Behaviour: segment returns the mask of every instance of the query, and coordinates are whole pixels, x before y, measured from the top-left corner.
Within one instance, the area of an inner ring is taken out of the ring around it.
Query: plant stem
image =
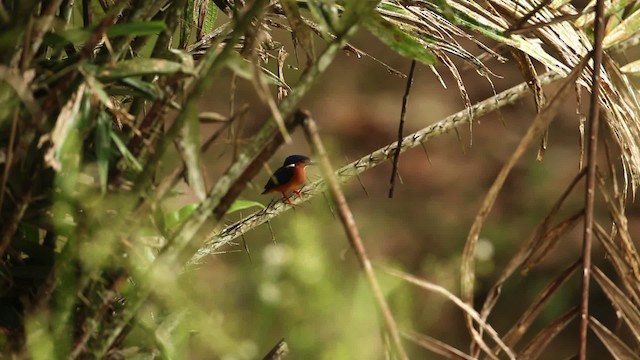
[[[376,277],[370,260],[367,254],[352,213],[346,200],[320,137],[318,133],[317,126],[311,117],[308,113],[303,123],[307,139],[312,149],[318,157],[320,167],[328,183],[329,189],[338,209],[339,216],[342,222],[350,244],[363,269],[380,311],[382,313],[386,327],[393,340],[400,359],[409,359],[402,345],[400,334],[398,330],[396,322],[386,301]]]
[[[598,139],[599,117],[600,75],[603,55],[602,43],[604,36],[604,0],[597,0],[594,28],[594,42],[592,84],[591,98],[588,125],[587,174],[585,192],[585,215],[583,237],[582,260],[582,283],[580,313],[579,340],[579,360],[585,360],[587,352],[587,334],[589,318],[589,292],[591,257],[594,215],[595,189],[597,184],[596,173],[596,163]]]

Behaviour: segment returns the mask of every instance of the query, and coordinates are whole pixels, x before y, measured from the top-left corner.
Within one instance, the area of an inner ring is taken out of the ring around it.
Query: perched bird
[[[278,192],[282,193],[283,197],[291,204],[290,200],[286,193],[290,191],[297,194],[301,199],[301,194],[298,187],[304,183],[305,179],[305,167],[308,165],[312,165],[313,163],[308,157],[301,155],[290,155],[285,160],[282,166],[275,171],[266,184],[262,193],[263,194]]]

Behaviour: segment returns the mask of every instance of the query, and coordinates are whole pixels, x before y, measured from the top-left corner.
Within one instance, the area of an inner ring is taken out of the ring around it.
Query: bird
[[[262,194],[278,192],[282,193],[284,199],[290,204],[292,203],[286,193],[290,191],[298,195],[299,199],[302,197],[298,187],[304,183],[306,176],[305,171],[306,166],[315,164],[307,156],[301,155],[289,155],[284,161],[283,165],[274,172],[265,185]]]

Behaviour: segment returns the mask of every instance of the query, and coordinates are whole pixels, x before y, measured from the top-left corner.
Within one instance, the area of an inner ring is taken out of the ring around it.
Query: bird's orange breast
[[[295,190],[301,185],[305,182],[305,170],[304,165],[296,165],[294,168],[294,173],[292,178],[288,181],[270,188],[267,192],[279,192],[284,193],[290,191]]]

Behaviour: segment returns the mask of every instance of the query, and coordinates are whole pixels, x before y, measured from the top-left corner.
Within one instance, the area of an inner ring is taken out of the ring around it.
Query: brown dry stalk
[[[377,279],[363,243],[353,216],[332,166],[317,130],[317,126],[308,112],[305,117],[303,125],[307,139],[313,151],[317,156],[321,170],[327,180],[330,192],[337,207],[339,216],[342,222],[350,244],[363,269],[380,311],[384,319],[385,325],[394,342],[398,355],[400,359],[409,359],[403,347],[399,331],[390,309],[385,299]]]
[[[585,213],[582,256],[583,264],[579,335],[579,351],[578,356],[580,360],[586,360],[587,352],[587,334],[589,322],[589,291],[594,214],[595,191],[597,184],[596,172],[597,142],[598,137],[600,104],[599,100],[600,92],[600,73],[603,56],[603,48],[602,43],[604,36],[604,0],[597,0],[594,29],[594,35],[595,43],[593,55],[593,63],[591,100],[588,120],[587,167],[587,172],[585,192]]]
[[[563,81],[562,84],[543,110],[536,117],[507,162],[503,166],[486,195],[470,229],[463,251],[461,263],[461,298],[472,306],[473,302],[475,275],[475,251],[481,230],[510,171],[524,154],[526,150],[543,132],[554,118],[581,73],[584,66],[589,58],[585,57]],[[469,329],[473,335],[477,332],[472,323],[472,319],[467,315],[465,319]]]

